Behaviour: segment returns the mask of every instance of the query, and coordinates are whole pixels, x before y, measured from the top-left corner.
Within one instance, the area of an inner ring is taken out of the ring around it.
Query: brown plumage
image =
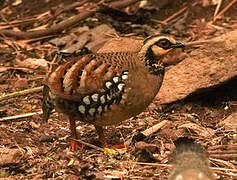
[[[180,138],[176,144],[176,149],[173,155],[174,167],[170,177],[169,180],[214,180],[214,176],[209,167],[209,163],[207,158],[201,146],[195,143],[193,140],[185,138]]]
[[[163,79],[165,66],[161,58],[174,48],[183,48],[184,45],[170,37],[158,35],[147,38],[144,42],[144,44],[139,52],[120,52],[104,53],[90,54],[74,58],[58,66],[55,70],[48,74],[45,81],[43,109],[44,113],[44,120],[48,119],[50,111],[54,108],[58,111],[68,115],[70,120],[70,126],[72,133],[72,138],[77,138],[75,126],[75,120],[79,120],[83,122],[95,125],[101,139],[105,145],[105,140],[103,136],[102,126],[113,125],[129,118],[135,116],[145,110],[152,101],[160,89]]]

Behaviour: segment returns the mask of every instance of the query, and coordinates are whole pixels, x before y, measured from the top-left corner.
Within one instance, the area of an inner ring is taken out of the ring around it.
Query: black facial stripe
[[[152,47],[149,47],[145,55],[146,61],[146,65],[151,66],[154,62],[155,64],[155,57],[151,48]]]
[[[157,63],[156,62],[160,60],[158,59],[162,57],[155,57],[151,48],[151,46],[147,51],[147,53],[145,55],[145,64],[149,69],[149,71],[153,74],[157,75],[164,74],[165,68],[161,66],[158,67],[156,66],[153,65]]]

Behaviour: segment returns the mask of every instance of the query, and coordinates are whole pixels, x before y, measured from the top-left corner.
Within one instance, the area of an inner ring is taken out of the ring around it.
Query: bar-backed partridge
[[[194,142],[193,140],[186,138],[180,138],[178,143],[177,143],[175,152],[173,154],[173,160],[175,165],[170,177],[169,180],[214,180],[214,176],[209,167],[209,163],[207,157],[206,157],[202,147]]]
[[[83,122],[93,124],[98,132],[101,142],[105,145],[105,139],[103,133],[102,126],[113,125],[137,115],[146,109],[153,100],[160,88],[163,80],[165,69],[165,65],[162,60],[164,56],[174,48],[184,48],[183,44],[168,36],[158,35],[149,37],[145,40],[143,45],[139,52],[121,52],[101,53],[89,54],[84,56],[76,57],[60,65],[53,71],[48,74],[45,80],[43,109],[45,121],[48,119],[50,111],[54,108],[58,111],[68,115],[70,121],[71,137],[77,139],[75,120],[79,120]]]

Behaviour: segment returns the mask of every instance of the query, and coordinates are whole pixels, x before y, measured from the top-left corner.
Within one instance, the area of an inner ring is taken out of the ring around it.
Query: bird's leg
[[[104,135],[104,132],[102,127],[100,126],[94,125],[97,132],[99,136],[99,139],[103,147],[107,147],[105,148],[111,147],[116,149],[127,148],[131,149],[132,147],[127,145],[121,144],[113,145],[111,146],[107,144],[107,141]]]
[[[83,150],[84,148],[84,147],[79,145],[78,142],[77,142],[74,140],[72,139],[77,139],[78,137],[77,138],[76,125],[75,120],[73,116],[69,116],[70,127],[71,133],[71,139],[72,137],[71,144],[71,150],[74,151],[78,149],[79,150]]]
[[[97,132],[99,136],[99,139],[103,147],[107,147],[108,146],[107,141],[104,135],[103,128],[103,127],[96,125],[94,125]]]

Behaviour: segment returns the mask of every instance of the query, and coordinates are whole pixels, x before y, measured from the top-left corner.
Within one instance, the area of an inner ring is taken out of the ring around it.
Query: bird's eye
[[[171,44],[172,45],[170,41],[167,39],[161,39],[155,44],[158,46],[164,49],[168,49],[171,48]]]

